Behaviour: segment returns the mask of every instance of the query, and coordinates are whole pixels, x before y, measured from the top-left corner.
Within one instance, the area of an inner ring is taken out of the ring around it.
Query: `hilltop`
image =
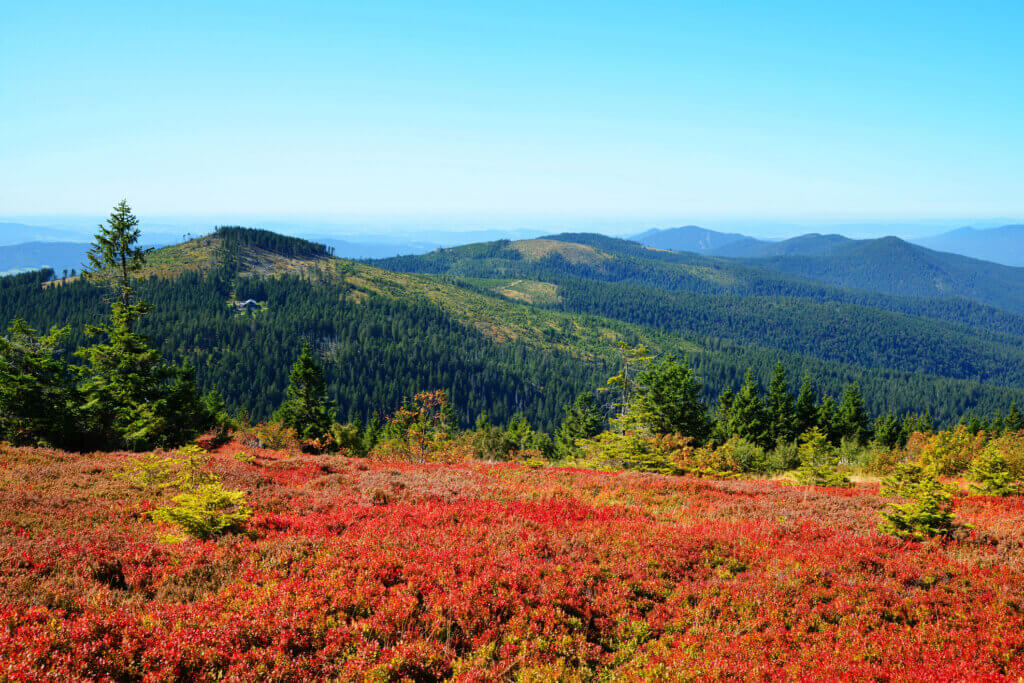
[[[881,239],[841,242],[820,254],[779,255],[747,262],[752,265],[779,273],[828,284],[905,296],[936,298],[962,298],[976,301],[1020,314],[1024,313],[1024,268],[1012,267],[934,250],[910,243],[896,237],[886,237]]]

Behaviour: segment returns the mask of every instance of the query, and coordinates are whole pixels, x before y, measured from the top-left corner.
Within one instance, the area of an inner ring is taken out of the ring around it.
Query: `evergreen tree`
[[[857,383],[853,383],[845,387],[837,415],[837,425],[840,439],[853,439],[860,445],[866,444],[870,436],[870,420],[864,405],[864,401]]]
[[[989,443],[981,454],[974,459],[967,474],[969,481],[969,489],[973,494],[995,496],[1002,496],[1019,495],[1022,491],[1022,482],[1019,477],[1014,475],[1005,457],[994,444]]]
[[[802,436],[802,443],[799,449],[799,458],[801,463],[796,473],[797,482],[804,485],[841,487],[849,487],[853,485],[846,475],[839,471],[839,456],[836,450],[829,442],[825,434],[819,428],[813,428]]]
[[[763,448],[771,448],[771,443],[769,421],[760,387],[752,372],[748,370],[746,374],[744,384],[733,400],[729,412],[729,426],[730,436],[739,436]]]
[[[890,409],[886,415],[878,417],[875,422],[874,431],[874,436],[878,443],[889,449],[894,449],[905,445],[905,438],[903,428],[898,416]]]
[[[786,372],[781,362],[777,362],[773,376],[770,382],[766,402],[766,408],[770,426],[769,433],[771,441],[775,444],[791,442],[795,436],[795,417],[794,400],[789,391]]]
[[[578,395],[574,403],[566,408],[564,417],[554,439],[554,454],[556,458],[562,459],[574,456],[577,451],[576,442],[581,439],[589,439],[599,433],[604,423],[604,417],[595,402],[593,394],[589,392],[585,392]]]
[[[76,411],[78,399],[71,371],[67,363],[57,356],[59,348],[66,342],[69,332],[68,328],[52,328],[49,334],[41,337],[21,319],[15,319],[8,328],[6,336],[0,337],[0,438],[18,445],[41,443],[67,448],[77,446]]]
[[[172,445],[191,438],[212,422],[200,399],[191,369],[177,369],[163,363],[161,356],[148,339],[134,331],[135,323],[150,310],[146,303],[137,300],[134,290],[136,275],[144,263],[144,251],[137,246],[139,237],[138,220],[123,200],[115,209],[105,226],[101,225],[88,256],[91,268],[86,275],[90,278],[107,279],[112,283],[115,294],[111,304],[111,320],[105,325],[87,327],[87,335],[105,340],[75,352],[88,363],[80,389],[83,401],[84,429],[96,437],[104,447],[146,448],[158,445]]]
[[[718,403],[715,412],[712,433],[712,440],[717,445],[721,445],[727,442],[734,435],[730,432],[731,428],[731,416],[732,406],[735,399],[735,392],[728,388],[719,395]]]
[[[1024,430],[1024,418],[1018,410],[1016,403],[1011,403],[1009,411],[1003,421],[1005,431],[1016,432]]]
[[[607,380],[607,389],[612,389],[618,391],[619,399],[614,405],[621,416],[625,414],[631,402],[637,386],[636,381],[637,377],[643,370],[652,358],[649,354],[646,346],[640,345],[632,347],[621,340],[618,345],[622,359],[621,372]]]
[[[805,373],[802,380],[794,411],[794,431],[795,435],[801,435],[818,425],[817,397],[811,382],[809,373]]]
[[[644,369],[637,377],[637,389],[630,410],[635,412],[638,419],[656,434],[679,433],[693,438],[695,443],[702,444],[710,434],[711,427],[707,414],[707,410],[700,397],[702,388],[686,360],[680,362],[673,355]]]
[[[106,340],[80,350],[76,353],[88,362],[87,375],[80,387],[84,402],[82,406],[86,428],[104,447],[142,449],[161,443],[162,429],[168,425],[165,383],[175,375],[171,368],[163,364],[159,353],[144,336],[132,331],[131,326],[136,317],[132,305],[124,306],[118,301],[113,304],[112,320],[108,325],[88,328],[92,336],[104,336]]]
[[[116,293],[116,299],[122,307],[127,307],[133,302],[134,294],[133,286],[136,275],[145,264],[145,251],[137,245],[141,232],[138,226],[139,220],[133,213],[126,200],[122,200],[114,209],[106,223],[99,225],[92,247],[86,255],[89,265],[88,270],[84,273],[89,280],[106,281],[112,285]]]
[[[842,431],[839,423],[838,408],[833,398],[826,394],[818,407],[816,421],[817,425],[826,436],[829,441],[834,444],[838,444],[841,440],[842,436]]]
[[[303,439],[320,439],[329,434],[335,419],[335,402],[327,397],[327,388],[323,368],[314,360],[310,346],[306,343],[291,369],[287,391],[287,397],[274,416],[275,420],[292,429]]]

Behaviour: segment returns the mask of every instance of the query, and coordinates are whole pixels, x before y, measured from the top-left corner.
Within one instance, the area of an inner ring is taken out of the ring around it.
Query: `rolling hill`
[[[761,258],[775,256],[798,255],[812,255],[825,254],[835,248],[853,242],[849,238],[836,234],[822,235],[815,232],[781,241],[768,241],[749,238],[731,243],[711,251],[709,255],[733,258]]]
[[[652,248],[699,253],[710,253],[734,243],[753,239],[738,233],[723,233],[693,225],[666,229],[653,229],[640,234],[632,238],[637,242]]]
[[[832,285],[905,296],[941,298],[964,298],[1024,315],[1024,268],[1007,266],[928,249],[894,237],[880,239],[846,242],[822,254],[777,256],[746,262],[751,265],[778,273]]]
[[[846,382],[859,381],[870,410],[929,411],[940,420],[953,420],[969,410],[994,411],[1024,400],[1024,318],[969,302],[891,297],[816,284],[727,260],[646,248],[636,243],[595,235],[562,235],[544,239],[476,244],[368,264],[332,257],[324,246],[261,231],[232,228],[151,253],[141,293],[155,308],[142,325],[166,356],[195,365],[202,388],[218,388],[232,407],[266,418],[282,399],[289,367],[304,340],[313,344],[325,362],[330,391],[344,416],[363,418],[396,407],[404,397],[425,389],[447,389],[466,423],[485,410],[498,423],[520,412],[542,429],[554,428],[565,406],[579,392],[601,386],[617,365],[619,341],[647,344],[656,354],[688,355],[705,385],[705,398],[712,402],[723,389],[736,387],[749,367],[765,381],[776,362],[782,361],[795,385],[804,371],[812,374],[819,390],[836,395]],[[41,285],[38,276],[0,279],[0,323],[20,315],[38,328],[71,324],[71,346],[83,343],[82,329],[105,315],[104,291],[79,279]],[[250,298],[260,302],[259,311],[239,314],[231,303]]]

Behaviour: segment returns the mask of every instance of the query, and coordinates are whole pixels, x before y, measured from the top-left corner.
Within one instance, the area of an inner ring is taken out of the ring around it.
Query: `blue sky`
[[[101,215],[123,196],[143,215],[291,216],[320,220],[411,221],[533,226],[578,223],[645,226],[689,222],[726,226],[749,220],[787,223],[985,219],[1024,217],[1024,52],[1019,48],[1024,2],[550,3],[65,2],[3,3],[0,9],[0,216]]]

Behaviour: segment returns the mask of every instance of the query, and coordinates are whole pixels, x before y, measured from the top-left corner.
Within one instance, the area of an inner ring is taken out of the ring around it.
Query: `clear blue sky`
[[[0,2],[0,215],[102,213],[123,196],[142,214],[214,214],[338,216],[601,216],[649,222],[751,217],[772,220],[1024,216],[1024,2],[776,2],[772,3],[424,2],[41,2]]]

